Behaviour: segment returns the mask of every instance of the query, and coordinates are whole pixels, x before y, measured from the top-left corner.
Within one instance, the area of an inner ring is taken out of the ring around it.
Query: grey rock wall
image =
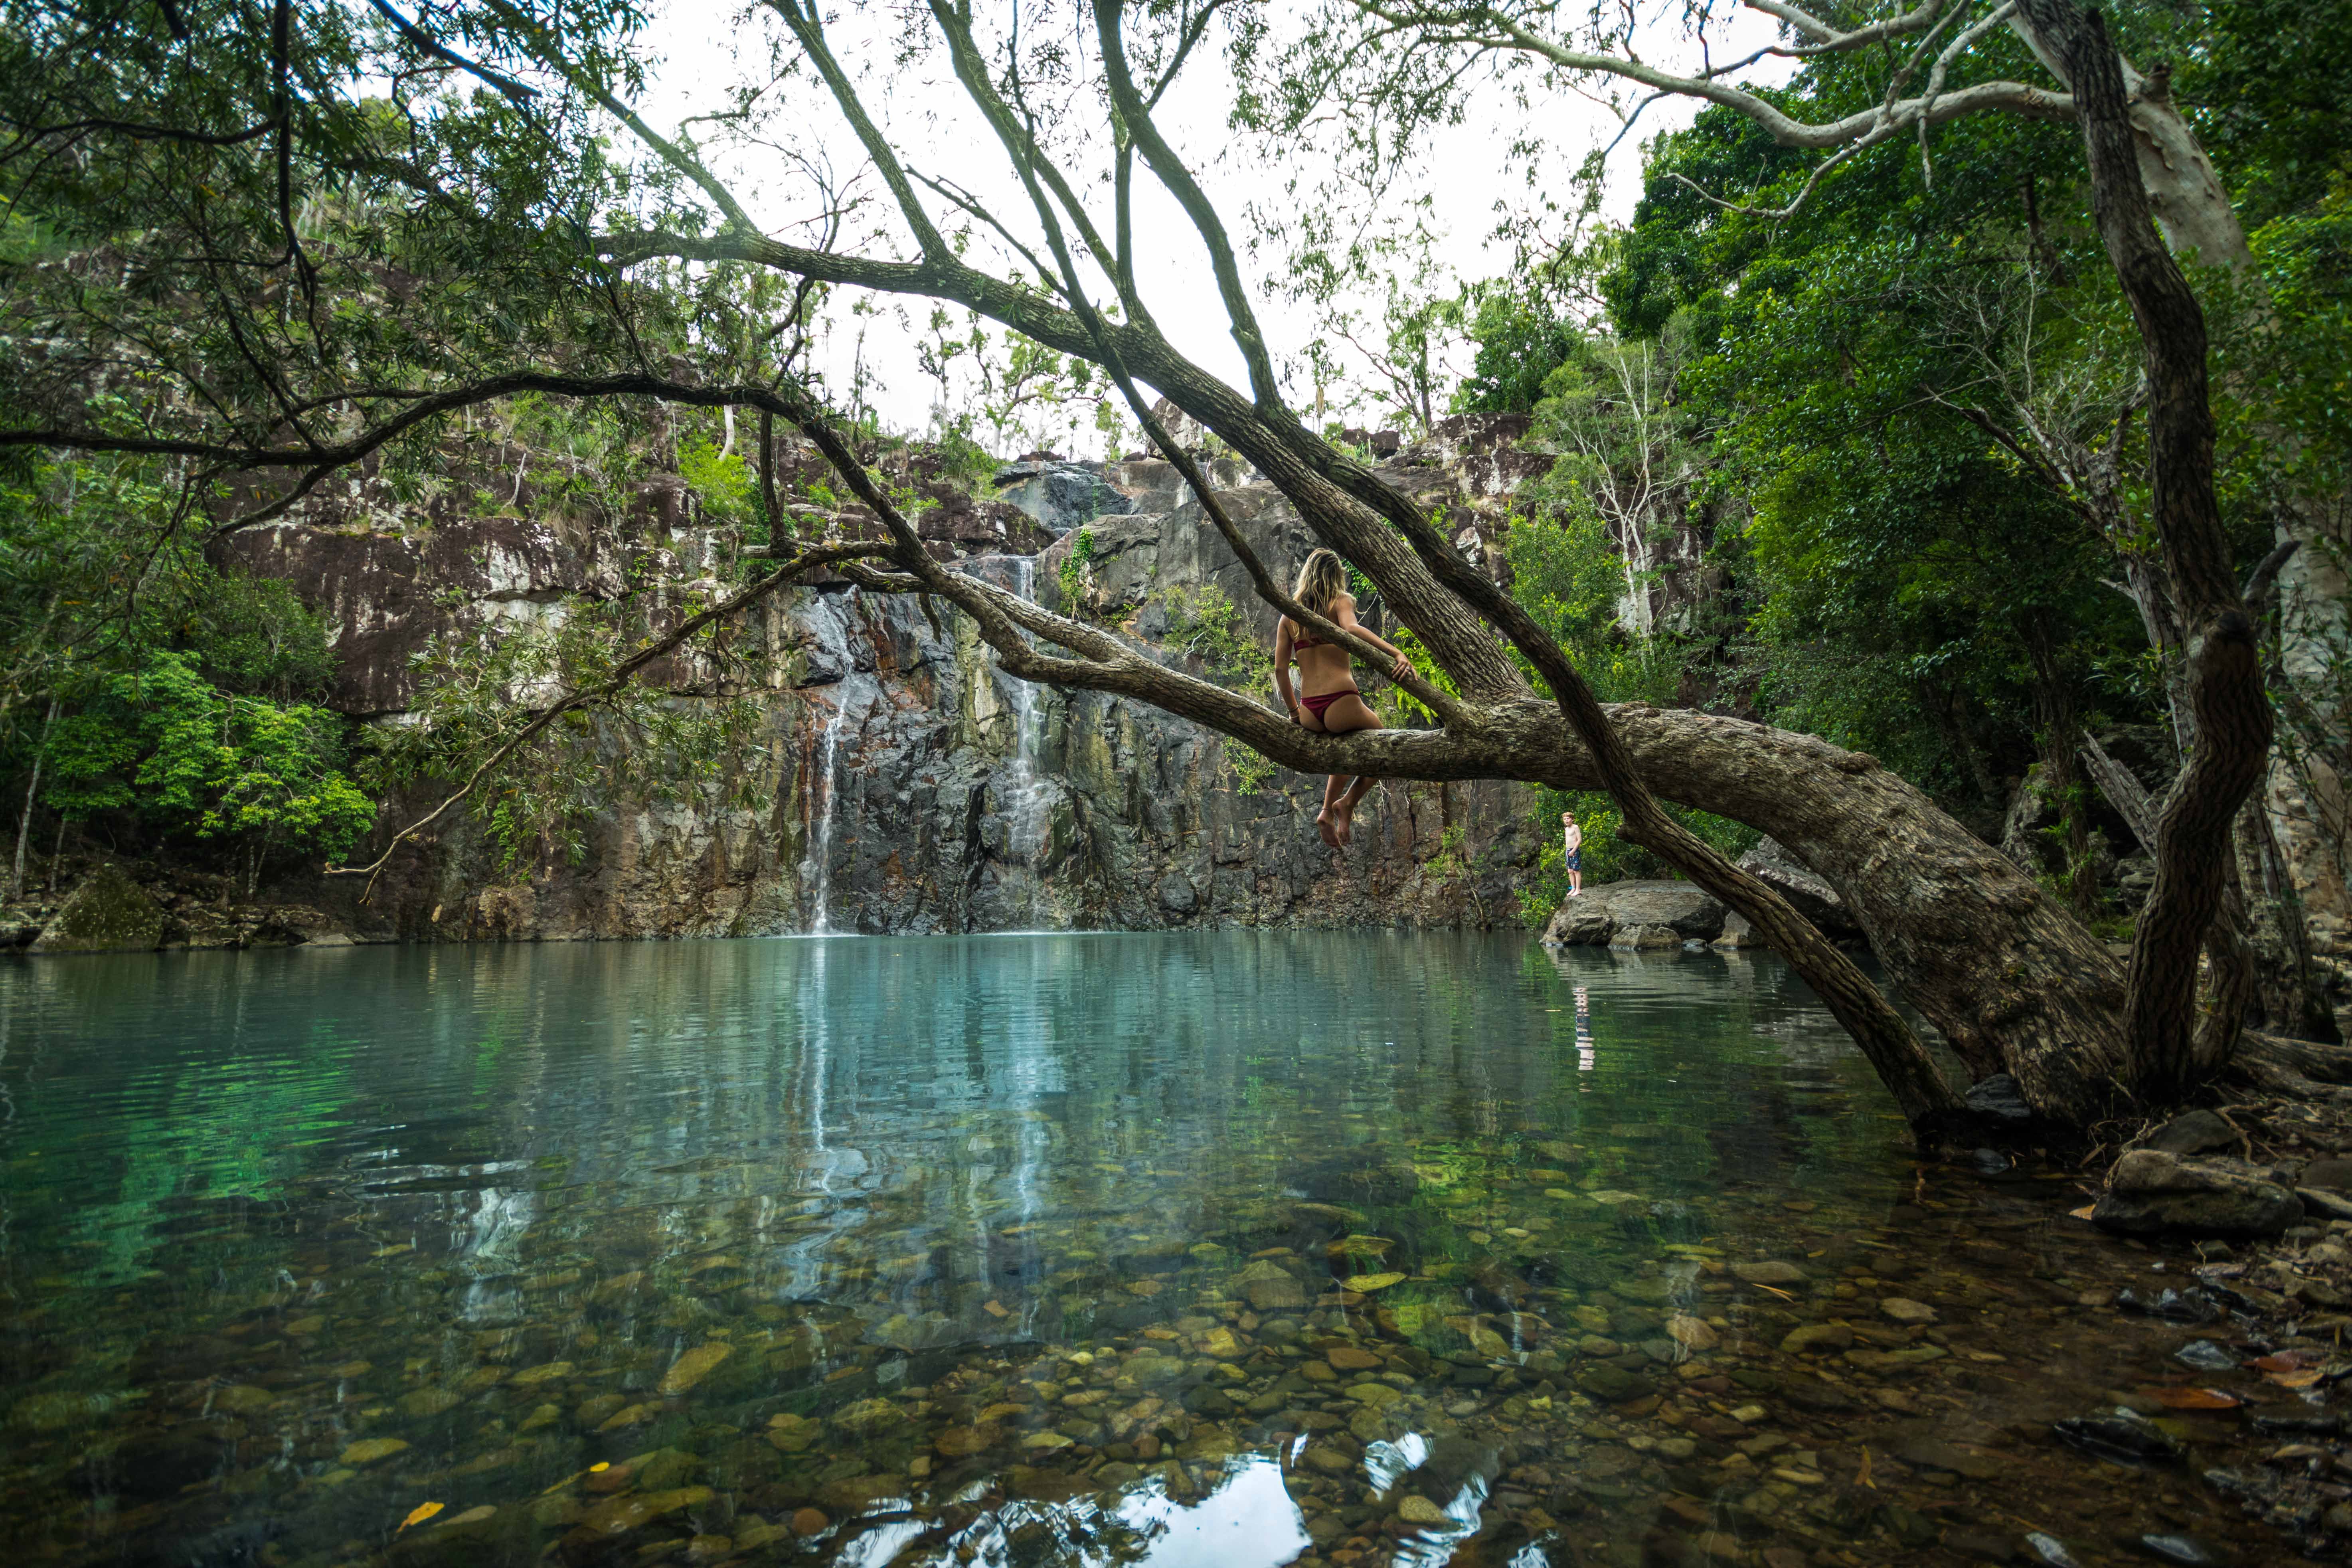
[[[1003,674],[971,624],[942,607],[936,630],[915,602],[833,584],[777,595],[743,631],[769,652],[755,736],[702,799],[673,804],[623,797],[591,826],[585,858],[503,877],[468,824],[398,855],[364,900],[357,879],[293,879],[276,896],[329,910],[362,940],[568,939],[675,936],[1236,925],[1458,925],[1511,921],[1538,846],[1525,787],[1502,784],[1381,785],[1364,803],[1350,851],[1327,849],[1311,823],[1323,781],[1278,771],[1251,788],[1222,738],[1150,708],[1097,694],[1030,687]],[[522,615],[562,616],[567,595],[607,595],[625,572],[682,584],[706,579],[730,546],[723,532],[681,521],[618,534],[499,517],[446,519],[415,537],[372,526],[291,524],[236,537],[237,563],[288,579],[328,616],[342,667],[336,700],[352,713],[396,723],[414,689],[407,660],[448,627]],[[1170,593],[1223,588],[1270,643],[1274,618],[1166,464],[1147,459],[1097,467],[1100,487],[1045,525],[1088,511],[1040,555],[983,554],[1001,530],[926,529],[935,552],[1059,607],[1078,609],[1162,658]],[[1277,492],[1226,462],[1224,501],[1272,566],[1288,575],[1313,540]],[[1084,532],[1092,553],[1065,595],[1059,570]],[[707,700],[692,670],[667,674],[679,701]],[[423,791],[386,813],[404,822],[433,797]]]

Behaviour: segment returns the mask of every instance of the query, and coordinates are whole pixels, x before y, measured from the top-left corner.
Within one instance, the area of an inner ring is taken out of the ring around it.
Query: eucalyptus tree
[[[2233,1018],[2195,1019],[2192,957],[2210,910],[2210,868],[2192,851],[2171,856],[2128,983],[2101,946],[2021,873],[1866,755],[1738,721],[1637,705],[1605,710],[1557,640],[1450,545],[1413,500],[1311,431],[1287,405],[1226,217],[1158,116],[1165,95],[1220,26],[1223,4],[975,11],[955,1],[832,20],[804,0],[772,0],[746,15],[744,35],[773,47],[741,89],[667,131],[648,119],[644,16],[625,4],[497,1],[406,16],[389,5],[94,3],[10,13],[0,79],[18,220],[51,226],[53,258],[7,274],[12,416],[0,446],[142,453],[179,465],[224,531],[286,515],[329,481],[469,407],[523,393],[751,409],[798,426],[885,529],[880,542],[778,539],[768,574],[698,609],[560,696],[530,698],[484,749],[484,770],[765,595],[824,565],[872,588],[941,598],[971,616],[1010,674],[1144,700],[1222,731],[1296,769],[1408,778],[1508,777],[1610,792],[1633,838],[1743,912],[1845,1024],[1913,1122],[1930,1133],[1966,1118],[1962,1096],[1868,978],[1774,893],[1685,830],[1659,803],[1674,799],[1768,830],[1842,886],[1897,981],[1979,1078],[2006,1070],[2050,1126],[2082,1128],[2124,1091],[2168,1098],[2222,1064],[2236,1038]],[[954,304],[1105,371],[1272,604],[1331,641],[1370,651],[1276,584],[1144,393],[1145,384],[1237,450],[1377,586],[1443,674],[1405,683],[1438,725],[1336,738],[1306,733],[1251,698],[1166,668],[1108,630],[1057,616],[926,554],[905,509],[835,426],[805,369],[732,328],[741,277],[756,273]],[[2064,0],[2033,0],[2082,79],[2095,184],[2117,265],[2152,313],[2173,505],[2158,513],[2194,544],[2201,355],[2177,353],[2184,286],[2146,223],[2117,58]],[[801,166],[762,153],[823,109],[866,162],[888,199],[871,233],[828,237],[754,214]],[[1192,322],[1161,319],[1138,284],[1136,190],[1148,178],[1181,211],[1208,261],[1244,384],[1203,369]],[[884,130],[877,95],[940,71],[939,131],[992,148],[1002,177],[984,194],[925,167],[940,143]],[[842,48],[863,23],[895,50],[870,70]],[[2182,792],[2194,807],[2244,792],[2234,773]],[[2215,689],[2235,692],[2224,635]],[[138,394],[101,415],[100,389]]]

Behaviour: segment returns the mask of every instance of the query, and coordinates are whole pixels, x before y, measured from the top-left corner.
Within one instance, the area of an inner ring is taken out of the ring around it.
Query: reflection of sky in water
[[[1284,1488],[1279,1466],[1263,1458],[1236,1466],[1217,1490],[1192,1505],[1176,1503],[1157,1485],[1139,1489],[1122,1500],[1118,1517],[1139,1531],[1158,1536],[1140,1561],[1153,1568],[1249,1568],[1289,1563],[1310,1544],[1298,1510]]]
[[[1284,1487],[1280,1466],[1269,1458],[1236,1459],[1205,1497],[1188,1502],[1173,1500],[1156,1477],[1129,1487],[1108,1516],[1092,1498],[1062,1504],[1011,1500],[958,1539],[958,1558],[990,1568],[1041,1561],[1036,1550],[1017,1551],[1012,1538],[1037,1526],[1055,1542],[1049,1560],[1059,1568],[1105,1568],[1113,1563],[1142,1568],[1276,1568],[1296,1558],[1311,1545],[1299,1510]],[[846,1543],[831,1561],[850,1568],[882,1568],[925,1531],[925,1523],[915,1521],[887,1522]],[[1119,1550],[1090,1546],[1091,1542],[1114,1532],[1123,1538]]]

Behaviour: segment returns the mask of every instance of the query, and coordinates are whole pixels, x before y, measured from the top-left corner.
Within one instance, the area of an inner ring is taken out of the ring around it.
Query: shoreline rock
[[[2108,1230],[2135,1237],[2167,1233],[2230,1239],[2277,1237],[2304,1217],[2304,1202],[2291,1190],[2267,1179],[2261,1168],[2220,1159],[2187,1157],[2145,1146],[2125,1153],[2111,1170],[2107,1190],[2094,1207],[2093,1222]]]
[[[1660,880],[1630,880],[1587,887],[1580,897],[1563,901],[1540,938],[1549,945],[1607,945],[1623,947],[1680,947],[1685,941],[1714,942],[1724,931],[1727,911],[1722,904],[1693,883]]]
[[[86,875],[31,944],[31,951],[45,953],[151,951],[162,946],[166,924],[165,913],[146,890],[116,866],[109,862]]]

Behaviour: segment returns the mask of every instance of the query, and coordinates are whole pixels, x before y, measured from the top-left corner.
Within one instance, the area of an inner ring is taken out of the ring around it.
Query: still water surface
[[[2085,1308],[2151,1266],[2065,1217],[2072,1187],[1921,1171],[1876,1080],[1798,983],[1768,956],[1550,952],[1509,937],[1234,932],[325,951],[54,960],[0,967],[0,1524],[18,1562],[195,1564],[987,1563],[1331,1564],[1951,1562],[1949,1543],[2053,1532],[2090,1565],[2142,1531],[2236,1529],[2193,1482],[2103,1469],[2048,1444],[2047,1423],[2164,1374],[2183,1335]]]

